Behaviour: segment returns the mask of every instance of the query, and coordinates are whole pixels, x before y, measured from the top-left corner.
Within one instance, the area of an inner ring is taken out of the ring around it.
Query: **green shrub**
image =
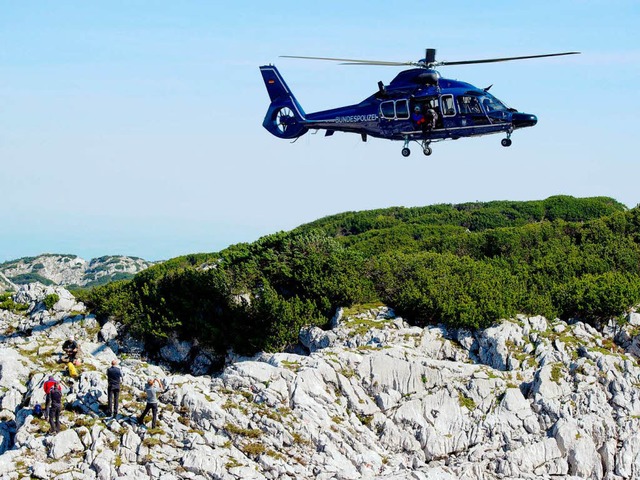
[[[60,298],[58,294],[53,293],[48,295],[44,298],[43,302],[47,310],[51,310],[54,305],[60,300]]]
[[[188,255],[157,264],[129,279],[74,293],[101,318],[112,316],[126,324],[134,334],[156,341],[177,333],[181,338],[194,339],[222,354],[230,348],[239,353],[250,354],[259,350],[278,351],[297,343],[299,328],[306,323],[326,327],[336,308],[371,302],[383,302],[417,325],[439,323],[480,329],[519,312],[565,318],[579,316],[590,323],[621,314],[640,301],[640,213],[606,197],[579,199],[560,195],[541,201],[472,203],[409,208],[397,207],[361,212],[349,212],[321,219],[288,232],[279,232],[250,243],[236,244],[218,253]]]

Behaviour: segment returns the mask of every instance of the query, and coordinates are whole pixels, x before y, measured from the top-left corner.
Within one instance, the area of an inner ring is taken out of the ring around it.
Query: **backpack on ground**
[[[77,378],[78,376],[78,371],[75,365],[71,362],[70,361],[67,365],[68,372],[69,376],[73,378]]]

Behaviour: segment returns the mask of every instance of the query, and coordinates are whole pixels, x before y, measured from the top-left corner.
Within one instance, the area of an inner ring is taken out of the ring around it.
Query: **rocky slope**
[[[17,286],[7,278],[4,274],[0,272],[0,292],[3,292],[9,290],[15,291],[16,287]]]
[[[45,254],[35,257],[26,257],[0,264],[0,291],[4,291],[12,288],[11,283],[22,284],[38,281],[45,284],[51,284],[65,286],[90,286],[118,279],[129,278],[150,266],[154,263],[139,258],[126,256],[104,256],[88,261],[74,255]],[[3,282],[3,276],[7,280]]]
[[[478,479],[553,478],[621,479],[640,477],[640,368],[634,354],[640,351],[637,333],[640,316],[632,313],[626,326],[610,326],[598,331],[580,322],[567,323],[538,317],[518,317],[481,332],[412,327],[382,306],[338,313],[333,330],[304,329],[299,337],[309,354],[260,354],[252,358],[228,357],[225,369],[216,375],[179,374],[145,360],[142,347],[119,333],[119,326],[110,323],[100,326],[63,288],[34,285],[20,287],[13,300],[30,304],[26,315],[0,311],[0,478],[5,479],[243,479]],[[32,416],[32,405],[43,401],[42,378],[51,372],[68,381],[56,360],[62,341],[71,333],[80,339],[84,362],[73,392],[65,395],[64,431],[47,436],[48,424]],[[144,405],[141,389],[149,376],[164,381],[159,428],[151,429],[134,421]],[[125,373],[120,416],[110,421],[102,414],[106,398],[106,367],[118,355]],[[187,362],[195,373],[206,371],[212,360],[204,348],[174,339],[161,351],[166,362]],[[47,311],[43,299],[55,292],[61,299]]]

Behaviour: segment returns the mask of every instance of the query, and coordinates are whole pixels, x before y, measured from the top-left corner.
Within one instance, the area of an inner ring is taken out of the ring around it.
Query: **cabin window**
[[[399,119],[408,119],[409,117],[409,112],[408,101],[406,100],[400,100],[396,102],[396,117]]]
[[[389,101],[381,103],[380,108],[381,114],[383,118],[392,119],[409,119],[409,110],[408,101],[405,99],[402,100],[394,101]]]
[[[441,97],[441,101],[442,113],[444,117],[455,116],[456,112],[455,109],[454,100],[452,95],[445,95]]]
[[[395,111],[394,102],[392,101],[386,101],[388,102],[383,102],[380,107],[382,116],[384,118],[389,118],[393,119],[395,116]]]

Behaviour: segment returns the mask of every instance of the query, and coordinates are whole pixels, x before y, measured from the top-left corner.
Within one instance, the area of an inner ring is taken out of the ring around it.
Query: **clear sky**
[[[452,2],[354,0],[311,2],[217,1],[66,1],[0,0],[0,190],[3,202],[0,242],[0,261],[46,253],[71,253],[86,258],[119,253],[157,261],[189,253],[214,251],[343,211],[475,201],[543,199],[551,195],[610,196],[632,208],[640,203],[638,137],[640,62],[640,3],[636,0],[543,0],[532,2],[459,0]],[[331,137],[308,134],[294,143],[271,136],[261,125],[269,103],[258,66],[274,62],[306,111],[311,112],[359,102],[377,90],[379,79],[387,83],[401,70],[393,67],[348,67],[325,62],[285,59],[279,55],[307,55],[406,61],[423,58],[425,47],[437,47],[440,61],[548,53],[577,50],[583,55],[486,65],[441,67],[441,74],[483,87],[493,84],[491,92],[510,106],[539,116],[538,126],[514,133],[512,148],[500,147],[500,135],[437,143],[432,156],[426,158],[415,145],[409,158],[401,157],[401,143],[337,133]]]

